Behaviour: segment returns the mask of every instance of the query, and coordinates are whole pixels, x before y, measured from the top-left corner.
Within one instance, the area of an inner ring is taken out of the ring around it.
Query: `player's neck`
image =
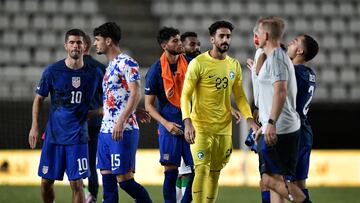
[[[216,48],[211,49],[209,52],[208,52],[210,56],[216,59],[220,60],[224,60],[226,58],[227,52],[222,52],[224,53],[219,52]]]
[[[302,57],[294,57],[296,58],[292,59],[292,63],[295,65],[301,65],[299,64],[305,65],[306,62],[305,61]]]
[[[268,41],[267,42],[265,48],[264,46],[264,51],[266,54],[267,55],[268,55],[274,50],[278,48],[280,48],[280,41],[274,40],[270,40]]]
[[[107,59],[110,61],[111,61],[120,54],[121,54],[121,50],[119,46],[114,46],[114,45],[110,48],[109,48],[108,52],[106,54]]]
[[[176,64],[178,60],[179,56],[180,55],[176,55],[170,54],[170,53],[166,51],[165,53],[167,57],[169,64]]]
[[[84,64],[83,61],[83,56],[81,56],[77,59],[74,59],[70,57],[68,57],[65,59],[65,63],[68,68],[75,70],[82,68]]]

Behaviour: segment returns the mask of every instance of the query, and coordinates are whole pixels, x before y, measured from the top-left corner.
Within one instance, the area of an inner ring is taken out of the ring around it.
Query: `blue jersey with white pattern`
[[[44,71],[36,91],[40,96],[47,97],[50,92],[51,100],[50,113],[45,132],[46,139],[55,144],[71,145],[72,144],[82,144],[87,143],[87,115],[91,101],[94,95],[97,86],[99,74],[97,73],[98,69],[92,68],[85,63],[82,68],[75,70],[68,68],[65,63],[65,60],[61,60],[48,66]]]
[[[297,84],[297,88],[296,109],[300,117],[302,122],[307,119],[307,113],[309,109],[309,106],[313,97],[315,91],[316,85],[316,76],[312,69],[304,65],[300,64],[301,65],[294,65]]]

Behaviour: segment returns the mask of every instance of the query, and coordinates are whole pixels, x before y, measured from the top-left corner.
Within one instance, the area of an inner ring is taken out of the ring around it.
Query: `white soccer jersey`
[[[278,119],[276,123],[277,134],[285,134],[289,133],[294,132],[300,128],[300,119],[298,114],[296,111],[296,102],[297,86],[295,72],[294,67],[290,59],[285,51],[280,48],[277,48],[269,54],[259,73],[257,80],[258,80],[258,91],[259,99],[258,97],[259,107],[259,120],[264,126],[263,130],[264,130],[269,118],[271,112],[274,90],[273,84],[277,81],[287,81],[287,96],[285,101],[284,106]]]
[[[252,67],[251,68],[251,73],[253,89],[254,101],[255,106],[259,107],[258,106],[258,85],[256,71],[256,66],[259,56],[264,52],[262,48],[258,48],[256,51],[254,58],[254,63]]]

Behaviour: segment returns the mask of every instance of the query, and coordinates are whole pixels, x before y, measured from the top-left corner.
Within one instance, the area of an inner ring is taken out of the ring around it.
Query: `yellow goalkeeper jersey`
[[[181,97],[182,120],[190,117],[196,130],[202,132],[211,132],[217,134],[229,135],[232,134],[231,96],[233,92],[237,105],[242,114],[246,118],[252,118],[251,110],[242,86],[242,74],[239,61],[228,56],[223,60],[216,59],[210,56],[208,52],[205,52],[194,59],[189,63],[185,78],[184,84]]]

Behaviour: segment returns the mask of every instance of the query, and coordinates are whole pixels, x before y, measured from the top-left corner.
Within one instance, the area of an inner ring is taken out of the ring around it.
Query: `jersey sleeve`
[[[157,76],[162,74],[157,74],[157,70],[160,70],[158,66],[160,64],[156,63],[150,67],[150,68],[145,77],[145,86],[144,91],[145,89],[145,95],[158,95],[159,93],[159,80],[162,80],[162,78],[160,78]]]
[[[271,61],[270,67],[272,67],[270,72],[271,82],[273,83],[277,81],[287,81],[289,76],[287,75],[289,75],[287,67],[284,56],[280,54],[277,54]]]
[[[50,73],[49,68],[46,68],[43,72],[42,76],[38,85],[36,89],[36,93],[40,95],[40,96],[47,97],[50,91],[51,86],[50,81]]]
[[[136,61],[129,59],[128,58],[125,62],[125,66],[126,66],[124,70],[125,72],[125,78],[127,83],[133,82],[141,79],[140,70],[139,72],[139,67]]]
[[[252,118],[251,109],[248,103],[247,98],[244,91],[242,84],[242,73],[240,65],[238,61],[237,60],[236,67],[236,72],[235,81],[233,86],[232,89],[237,106],[238,107],[240,111],[246,119],[248,118]]]
[[[190,118],[191,108],[191,98],[196,85],[200,77],[200,66],[199,62],[195,59],[194,59],[189,63],[188,68],[185,77],[185,78],[182,91],[181,100],[182,119]]]

